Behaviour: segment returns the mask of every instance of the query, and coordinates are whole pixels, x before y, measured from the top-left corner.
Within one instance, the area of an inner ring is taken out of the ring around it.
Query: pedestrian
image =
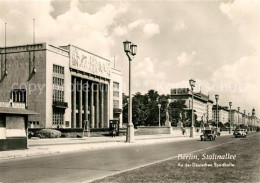
[[[116,132],[115,128],[112,132],[112,136],[115,137],[116,136]]]
[[[114,127],[112,125],[111,130],[110,132],[113,139],[114,136],[113,134],[114,132]]]
[[[182,130],[182,134],[185,135],[185,129],[183,128]]]

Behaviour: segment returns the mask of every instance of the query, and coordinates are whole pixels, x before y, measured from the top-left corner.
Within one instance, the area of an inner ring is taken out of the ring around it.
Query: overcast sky
[[[219,104],[227,106],[231,100],[234,108],[240,107],[248,113],[255,107],[257,114],[260,114],[260,52],[260,27],[259,14],[260,6],[259,1],[242,0],[238,1],[200,1],[196,0],[174,1],[101,1],[60,1],[39,0],[31,1],[10,1],[0,0],[0,45],[4,46],[4,23],[7,22],[7,46],[32,43],[33,24],[31,19],[36,18],[36,42],[46,42],[58,46],[72,44],[109,59],[114,62],[117,68],[122,69],[124,77],[124,91],[127,92],[128,72],[128,61],[123,49],[123,41],[128,40],[138,45],[137,54],[132,63],[133,92],[146,92],[150,89],[155,89],[162,94],[169,94],[171,88],[180,87],[189,87],[188,81],[191,77],[197,81],[195,91],[201,91],[206,94],[210,94],[212,101],[216,93],[220,95]]]

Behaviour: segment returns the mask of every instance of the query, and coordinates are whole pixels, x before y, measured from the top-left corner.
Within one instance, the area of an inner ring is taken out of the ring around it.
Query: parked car
[[[240,137],[246,138],[247,133],[246,130],[247,129],[238,129],[234,131],[234,134],[235,138]]]
[[[202,142],[203,141],[210,140],[211,141],[215,141],[216,139],[216,131],[214,130],[203,130],[203,133],[200,137]]]

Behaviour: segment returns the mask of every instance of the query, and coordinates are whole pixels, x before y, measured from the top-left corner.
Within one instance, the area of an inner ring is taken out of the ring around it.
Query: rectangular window
[[[62,102],[64,101],[64,82],[65,84],[64,79],[64,67],[56,65],[53,65],[53,89],[54,87],[53,94],[53,101],[57,101]]]
[[[13,102],[27,103],[26,102],[26,90],[24,89],[16,89],[12,90],[12,96]]]
[[[113,91],[113,96],[115,97],[119,97],[119,92],[117,91]]]
[[[113,104],[113,108],[117,108],[118,110],[119,106],[119,83],[117,82],[113,82],[113,98],[114,96]]]
[[[118,110],[119,106],[119,100],[113,100],[113,108],[117,108]]]
[[[119,83],[117,82],[113,82],[113,88],[115,89],[119,89]]]
[[[53,108],[53,125],[63,125],[64,123],[64,111],[63,109]]]
[[[57,65],[54,64],[53,67],[53,102],[64,102],[64,67]],[[65,113],[64,109],[60,108],[53,107],[53,125],[63,125],[64,123],[64,113]]]

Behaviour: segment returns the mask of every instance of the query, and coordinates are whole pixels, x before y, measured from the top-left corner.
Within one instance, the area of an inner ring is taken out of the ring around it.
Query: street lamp
[[[230,125],[229,134],[233,133],[232,132],[232,127],[231,114],[231,110],[232,102],[229,102],[230,110]]]
[[[243,123],[245,126],[246,122],[246,110],[244,110],[244,112]]]
[[[194,98],[193,93],[193,88],[195,87],[195,83],[196,81],[192,79],[191,80],[190,78],[189,83],[191,87],[192,95],[192,122],[190,130],[190,137],[194,137],[194,133],[193,135],[194,131],[194,118],[193,103],[193,96]]]
[[[126,42],[123,42],[124,46],[124,50],[129,60],[129,101],[128,106],[129,104],[128,111],[128,122],[127,131],[126,142],[130,143],[134,142],[134,127],[132,121],[132,103],[131,86],[131,62],[134,56],[136,55],[137,45],[134,44],[128,41],[124,41]]]
[[[240,107],[236,108],[238,109],[238,126],[240,124],[239,121],[240,121],[239,116],[240,111]]]
[[[248,113],[248,126],[247,124],[248,128],[251,124],[250,113]],[[250,130],[250,129],[249,128],[249,130]]]
[[[217,94],[215,95],[216,103],[216,117],[217,127],[217,131],[218,129],[218,123],[219,119],[218,108],[218,103],[219,95]]]
[[[159,126],[161,126],[160,123],[160,112],[161,104],[158,104],[159,110]]]

